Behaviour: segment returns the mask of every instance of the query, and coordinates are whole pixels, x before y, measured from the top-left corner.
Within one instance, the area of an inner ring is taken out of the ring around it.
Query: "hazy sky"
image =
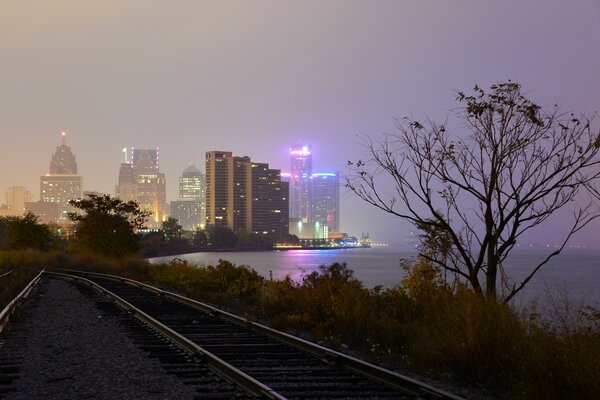
[[[68,143],[76,155],[85,190],[113,193],[124,146],[160,147],[161,169],[167,176],[168,201],[177,198],[177,176],[193,161],[202,171],[205,150],[229,150],[283,170],[289,170],[288,147],[295,143],[312,143],[314,170],[345,170],[346,161],[364,155],[356,135],[393,131],[392,117],[408,115],[444,118],[455,105],[453,90],[468,90],[476,83],[485,86],[508,79],[518,80],[534,100],[543,105],[562,104],[565,110],[600,111],[600,0],[426,1],[422,0],[220,1],[0,0],[0,192],[12,185],[24,185],[39,199],[39,175],[48,172],[51,155],[60,142],[59,131],[68,131]],[[342,229],[356,235],[368,230],[377,241],[400,241],[411,228],[385,216],[346,193],[342,197]],[[598,243],[600,222],[577,240]],[[542,240],[549,240],[553,230],[548,228]]]

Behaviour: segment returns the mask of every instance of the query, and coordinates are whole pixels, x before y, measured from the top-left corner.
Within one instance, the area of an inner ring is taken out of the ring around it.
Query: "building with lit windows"
[[[247,231],[257,233],[264,233],[273,234],[274,236],[283,235],[288,233],[289,215],[288,213],[289,207],[288,195],[289,191],[289,183],[281,181],[280,171],[275,169],[270,169],[268,164],[251,162],[246,164],[246,221],[245,226]]]
[[[290,173],[281,174],[283,181],[289,182],[290,192],[289,223],[290,233],[302,238],[321,239],[327,239],[330,232],[338,232],[340,228],[340,192],[339,172],[325,173],[312,173],[312,147],[308,145],[295,145],[290,148],[291,169]]]
[[[211,151],[206,153],[206,223],[218,226],[226,226],[234,230],[244,230],[249,232],[279,235],[288,233],[288,212],[289,208],[288,197],[289,189],[287,183],[281,181],[280,171],[269,168],[268,164],[252,162],[249,157],[234,156],[231,152]]]
[[[186,230],[193,230],[204,227],[206,215],[205,214],[205,185],[204,176],[200,170],[192,164],[185,169],[179,179],[179,200],[170,202],[170,216],[178,220],[179,224]]]
[[[75,157],[69,146],[66,145],[66,132],[61,132],[62,141],[61,145],[57,147],[52,157],[50,164],[50,173],[40,176],[40,202],[45,203],[56,203],[58,210],[57,222],[64,222],[68,221],[67,212],[76,210],[68,204],[70,200],[78,199],[82,197],[82,177],[77,174],[77,165]]]
[[[147,226],[150,228],[159,228],[168,215],[168,205],[166,201],[166,177],[159,169],[159,149],[139,149],[131,148],[131,168],[133,172],[134,184],[130,190],[123,190],[123,196],[132,196],[142,209],[149,211],[153,214],[148,219]],[[119,176],[123,176],[125,180],[129,179],[129,172],[128,167],[122,165]]]
[[[317,223],[322,226],[326,226],[329,232],[339,232],[340,192],[339,172],[333,173],[314,173],[312,176],[312,182],[311,221],[316,224]]]
[[[291,169],[289,180],[289,205],[290,203],[289,213],[290,219],[306,223],[310,221],[311,205],[310,207],[311,195],[312,156],[312,147],[309,145],[295,145],[290,148]]]

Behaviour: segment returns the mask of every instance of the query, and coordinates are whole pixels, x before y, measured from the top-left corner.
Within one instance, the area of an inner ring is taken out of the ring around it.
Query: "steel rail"
[[[219,316],[236,324],[263,334],[284,343],[309,353],[328,363],[333,363],[346,368],[360,375],[395,389],[418,396],[427,395],[446,400],[465,400],[464,398],[453,394],[407,376],[391,371],[297,337],[274,329],[256,322],[249,320],[207,304],[132,279],[98,273],[73,270],[67,270],[74,273],[90,275],[122,282],[157,294],[191,306],[214,315]]]
[[[29,283],[0,313],[0,333],[3,331],[8,322],[10,318],[14,313],[17,307],[24,301],[30,293],[33,288],[39,281],[44,271],[43,269],[36,277],[32,279]],[[1,276],[4,276],[13,271],[11,271]]]
[[[130,303],[96,283],[81,276],[56,272],[44,272],[48,275],[70,280],[81,282],[86,284],[106,297],[112,300],[120,307],[154,329],[175,344],[190,354],[206,362],[210,370],[230,382],[238,384],[251,395],[258,398],[264,398],[276,400],[286,400],[286,398],[274,390],[201,347],[134,306]]]
[[[10,274],[14,272],[14,270],[11,270],[7,272],[1,275],[0,274],[0,278],[2,278],[9,275]]]

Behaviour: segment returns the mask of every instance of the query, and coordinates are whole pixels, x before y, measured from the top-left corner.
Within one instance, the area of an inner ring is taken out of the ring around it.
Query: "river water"
[[[393,287],[399,284],[405,272],[401,266],[401,259],[414,260],[417,253],[413,250],[370,248],[359,248],[355,249],[325,250],[301,250],[250,252],[205,252],[186,254],[163,258],[152,259],[152,261],[167,260],[177,257],[199,265],[215,265],[220,258],[240,265],[248,265],[265,277],[272,275],[274,279],[281,279],[287,276],[298,282],[305,275],[318,270],[320,265],[330,265],[336,262],[345,263],[354,271],[355,275],[367,287],[381,286],[386,287]],[[526,302],[535,299],[542,301],[550,293],[566,293],[574,300],[582,300],[587,304],[600,307],[600,251],[584,250],[573,250],[564,252],[545,265],[523,290],[515,301]],[[549,252],[537,249],[525,250],[517,249],[512,252],[504,267],[514,282],[521,282],[534,265],[543,259]]]

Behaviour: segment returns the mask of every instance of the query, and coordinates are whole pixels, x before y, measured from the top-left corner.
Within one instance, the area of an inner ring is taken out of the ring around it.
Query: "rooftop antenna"
[[[62,131],[61,134],[61,140],[63,147],[65,144],[66,132],[64,131]]]

